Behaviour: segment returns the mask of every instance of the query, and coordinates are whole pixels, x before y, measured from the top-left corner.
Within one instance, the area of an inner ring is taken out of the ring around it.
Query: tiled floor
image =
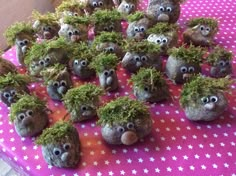
[[[0,158],[0,176],[21,176],[17,173],[16,172],[10,165],[9,165]]]

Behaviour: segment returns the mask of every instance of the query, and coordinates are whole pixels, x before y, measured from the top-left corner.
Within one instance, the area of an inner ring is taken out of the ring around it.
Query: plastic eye
[[[114,70],[112,68],[110,71],[110,75],[114,74]]]
[[[61,154],[61,150],[57,148],[54,148],[53,152],[55,156],[56,155],[57,156]]]
[[[128,123],[127,126],[128,129],[133,129],[134,128],[134,124],[132,123]]]
[[[204,97],[200,99],[202,100],[201,101],[205,104],[209,102],[209,101],[208,97]]]
[[[25,46],[26,45],[30,42],[26,39],[24,41]]]
[[[221,66],[225,66],[225,61],[220,61],[219,64]]]
[[[114,47],[109,47],[109,52],[114,52]]]
[[[48,29],[49,31],[53,29],[49,26]]]
[[[4,92],[3,95],[5,98],[9,98],[10,96],[11,95],[7,92]]]
[[[167,7],[166,9],[169,13],[170,11],[171,13],[172,9],[171,7]]]
[[[48,57],[44,59],[46,60],[44,61],[48,62],[52,59],[49,57]]]
[[[62,86],[66,86],[67,84],[65,80],[61,80],[63,81],[60,81],[60,85]]]
[[[163,43],[167,43],[167,39],[165,38],[163,39],[162,40]]]
[[[111,24],[109,27],[110,30],[113,30],[114,28],[113,24],[112,26]]]
[[[81,61],[81,65],[83,66],[87,66],[87,61],[83,60],[85,61]]]
[[[46,27],[43,27],[43,31],[46,31],[47,30]]]
[[[159,9],[161,12],[164,12],[165,8],[162,6],[160,6]]]
[[[229,61],[225,61],[225,65],[230,65],[230,62]]]
[[[11,94],[12,96],[16,95],[16,91],[15,90],[11,90]]]
[[[23,120],[25,118],[25,114],[23,113],[21,113],[17,116],[19,120]]]
[[[71,148],[71,144],[69,143],[67,143],[63,145],[63,147],[65,150],[69,150]]]
[[[192,73],[195,71],[194,67],[189,67],[188,70],[191,74]]]
[[[117,129],[118,132],[123,133],[125,130],[123,127],[119,126]]]
[[[136,5],[132,4],[129,6],[133,9],[136,7],[134,6]]]
[[[97,7],[98,6],[97,2],[93,2],[93,7]]]
[[[108,27],[104,27],[104,31],[108,31],[109,30]]]
[[[204,26],[200,26],[200,30],[202,31],[206,29],[205,28]]]
[[[218,97],[214,96],[211,96],[210,99],[211,102],[216,103],[218,101]]]
[[[81,110],[84,111],[88,110],[89,109],[85,106],[81,106]]]
[[[160,44],[161,43],[161,39],[159,37],[156,41],[157,44]]]
[[[180,69],[182,73],[186,73],[188,71],[187,67],[184,66],[180,68]]]
[[[40,60],[39,63],[40,65],[44,65],[45,64],[44,60]]]
[[[139,32],[139,28],[138,27],[134,27],[134,31],[137,32]]]
[[[105,76],[108,76],[109,74],[108,70],[107,72],[106,70],[104,73]]]
[[[145,31],[145,28],[144,27],[140,27],[140,31],[143,32]]]
[[[74,60],[74,64],[77,65],[79,64],[79,61],[78,60]]]
[[[72,36],[73,34],[70,30],[68,33],[69,36]]]
[[[144,87],[144,91],[148,92],[149,90],[149,88],[148,87]]]
[[[19,42],[20,46],[24,46],[24,42],[20,42],[20,44]]]
[[[78,13],[74,13],[74,16],[78,16]]]
[[[100,5],[98,6],[103,6],[103,2],[100,1],[98,4]]]
[[[32,116],[33,115],[33,111],[32,110],[28,110],[27,112],[26,110],[26,115],[28,116]]]
[[[143,61],[147,61],[148,60],[146,56],[142,56],[141,59]]]
[[[209,32],[210,32],[210,28],[208,27],[205,29]]]
[[[125,4],[125,8],[128,9],[129,9],[130,5],[129,7],[129,4]]]
[[[138,56],[136,56],[134,57],[135,61],[140,61],[140,57]]]
[[[54,87],[58,87],[59,86],[59,82],[57,81],[56,80],[53,84]]]
[[[77,31],[76,29],[74,32],[75,35],[78,35],[79,33],[78,29]]]

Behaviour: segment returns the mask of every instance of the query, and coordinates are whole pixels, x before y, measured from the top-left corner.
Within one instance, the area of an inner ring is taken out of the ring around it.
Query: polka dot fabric
[[[181,86],[177,86],[168,81],[173,99],[169,101],[158,104],[147,104],[150,110],[153,121],[153,128],[151,134],[133,146],[126,146],[122,145],[118,146],[109,145],[102,139],[99,126],[96,126],[96,120],[75,124],[78,130],[81,141],[81,161],[76,169],[60,169],[46,164],[41,153],[41,147],[34,144],[34,138],[20,138],[16,133],[13,125],[8,120],[9,109],[0,101],[0,144],[1,152],[20,167],[20,170],[32,175],[55,176],[96,176],[137,175],[142,176],[149,175],[226,175],[236,175],[236,84],[231,85],[231,90],[228,95],[229,103],[229,109],[217,120],[212,122],[198,123],[187,120],[183,111],[180,107],[178,102],[181,90]],[[181,33],[184,30],[186,21],[193,17],[213,17],[218,19],[220,26],[220,30],[215,38],[215,42],[225,47],[236,55],[236,0],[188,0],[182,7],[181,17],[178,22],[181,27]],[[31,91],[40,97],[48,101],[48,106],[53,112],[50,116],[50,122],[53,123],[65,115],[66,111],[61,103],[52,101],[47,95],[45,87],[42,84],[38,83],[30,86]],[[126,80],[131,77],[119,66],[118,73],[121,87],[119,91],[115,93],[108,93],[102,99],[104,103],[116,97],[126,95],[133,98],[131,87]],[[12,61],[17,65],[15,54],[15,48],[13,47],[2,56]],[[139,9],[144,10],[147,5],[147,1],[142,1],[139,5]],[[79,79],[73,78],[75,87],[84,84]],[[209,67],[204,66],[204,74],[209,74]],[[235,71],[236,60],[234,56],[233,66]],[[98,85],[98,80],[94,78],[93,82]]]

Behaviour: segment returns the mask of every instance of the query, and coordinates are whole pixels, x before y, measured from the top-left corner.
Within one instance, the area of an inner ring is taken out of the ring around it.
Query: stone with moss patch
[[[211,65],[213,65],[217,64],[220,59],[222,59],[226,61],[231,61],[233,58],[233,54],[225,49],[221,47],[217,46],[217,48],[216,46],[212,52],[211,52],[207,58],[207,62]]]
[[[46,109],[46,102],[39,99],[38,97],[29,95],[22,95],[20,99],[15,103],[14,102],[11,106],[10,116],[10,120],[13,122],[15,119],[18,113],[22,112],[23,111],[31,109],[32,110],[42,111]]]
[[[109,43],[107,42],[114,43],[120,45],[124,44],[123,43],[123,39],[122,35],[116,32],[101,32],[101,34],[95,37],[97,38],[94,39],[93,46],[96,46],[101,43]]]
[[[145,13],[141,11],[137,11],[133,14],[131,14],[127,16],[127,18],[128,22],[132,22],[137,21],[141,19],[146,17]]]
[[[95,11],[91,16],[91,19],[94,24],[96,25],[103,24],[109,22],[120,21],[122,18],[121,14],[118,11],[114,10],[99,10]]]
[[[192,106],[196,106],[196,102],[198,102],[202,97],[212,95],[210,94],[214,94],[219,91],[221,92],[226,91],[229,89],[229,85],[233,82],[226,78],[222,78],[218,79],[206,77],[199,76],[195,76],[190,82],[185,84],[181,93],[180,101],[180,105],[184,108],[190,105]]]
[[[212,28],[211,29],[211,30],[216,31],[218,30],[218,23],[216,19],[210,18],[196,18],[192,19],[187,22],[187,26],[190,27],[194,27],[198,25],[207,25]]]
[[[163,23],[159,23],[157,24],[151,28],[147,30],[147,34],[164,34],[170,32],[177,31],[178,29],[178,25],[174,24]]]
[[[34,10],[32,13],[32,18],[36,21],[37,21],[41,24],[44,24],[49,26],[52,25],[56,25],[58,24],[56,15],[53,13],[40,14],[38,11]],[[39,25],[37,29],[37,31],[40,27],[40,25]]]
[[[203,62],[203,54],[204,56],[203,49],[200,47],[196,47],[192,45],[191,44],[188,48],[184,45],[183,45],[178,48],[175,47],[168,50],[168,54],[178,59],[185,61],[186,63],[190,63],[199,64]]]
[[[121,123],[126,123],[132,121],[133,121],[137,118],[150,118],[150,115],[148,109],[144,104],[139,101],[130,99],[131,98],[125,97],[121,97],[110,102],[104,106],[98,109],[98,113],[99,119],[97,123],[100,125],[109,125],[111,126],[116,123],[123,124]]]
[[[17,22],[15,23],[9,27],[7,29],[4,34],[5,38],[6,36],[7,42],[10,45],[14,45],[16,37],[21,34],[28,34],[34,36],[35,32],[35,31],[30,23],[21,22]]]
[[[81,3],[75,0],[70,0],[68,1],[63,1],[56,9],[56,13],[59,13],[65,11],[75,10],[80,9],[84,9],[85,7],[84,3]]]
[[[90,62],[94,57],[95,55],[89,46],[84,42],[79,42],[81,43],[75,44],[75,47],[73,47],[73,51],[70,53],[69,54],[72,60],[86,60]]]
[[[62,139],[67,137],[68,135],[69,134],[74,133],[75,129],[71,123],[69,122],[60,121],[56,123],[51,127],[46,129],[45,129],[41,135],[37,138],[36,143],[36,144],[40,145],[44,145],[59,143]]]
[[[74,26],[77,26],[81,24],[88,25],[90,21],[89,18],[84,16],[85,17],[77,16],[65,16],[63,21],[66,25],[67,24]]]

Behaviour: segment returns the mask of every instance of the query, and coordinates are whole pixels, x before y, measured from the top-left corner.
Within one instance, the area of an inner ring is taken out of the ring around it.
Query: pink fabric
[[[30,139],[20,138],[16,133],[13,125],[8,120],[9,109],[0,101],[0,147],[2,152],[14,161],[23,170],[30,175],[50,176],[74,176],[81,175],[85,176],[116,175],[150,175],[219,175],[223,174],[230,175],[236,175],[236,92],[235,88],[236,84],[232,85],[231,95],[228,96],[229,100],[229,108],[218,120],[206,123],[198,123],[187,120],[183,111],[180,107],[178,101],[181,89],[181,86],[175,86],[168,80],[173,97],[173,101],[165,102],[158,104],[147,104],[150,108],[151,114],[153,121],[153,128],[151,134],[133,146],[115,146],[106,144],[102,138],[100,132],[100,127],[96,125],[96,120],[75,124],[79,132],[82,146],[81,157],[81,161],[76,169],[59,169],[46,164],[41,153],[41,147],[34,144],[34,138]],[[184,23],[191,18],[203,16],[208,17],[214,17],[218,19],[220,26],[220,30],[214,40],[236,54],[236,13],[236,0],[188,0],[182,7],[182,12],[179,21],[182,32],[185,27]],[[66,112],[61,103],[51,101],[46,93],[45,87],[39,83],[30,85],[32,92],[36,93],[40,98],[48,100],[48,106],[54,113],[49,117],[52,123],[63,117]],[[118,96],[122,96],[127,95],[133,98],[131,86],[127,84],[127,80],[130,76],[120,67],[118,73],[121,87],[119,92],[110,94],[108,93],[103,97],[103,101],[107,101]],[[15,57],[15,50],[13,47],[2,56],[7,59],[11,60],[17,65]],[[144,1],[140,3],[139,8],[144,9],[148,2]],[[75,86],[79,86],[82,82],[74,77]],[[209,67],[204,66],[204,74],[209,75]],[[234,59],[233,63],[234,71],[236,62]],[[93,82],[98,84],[97,77]]]

